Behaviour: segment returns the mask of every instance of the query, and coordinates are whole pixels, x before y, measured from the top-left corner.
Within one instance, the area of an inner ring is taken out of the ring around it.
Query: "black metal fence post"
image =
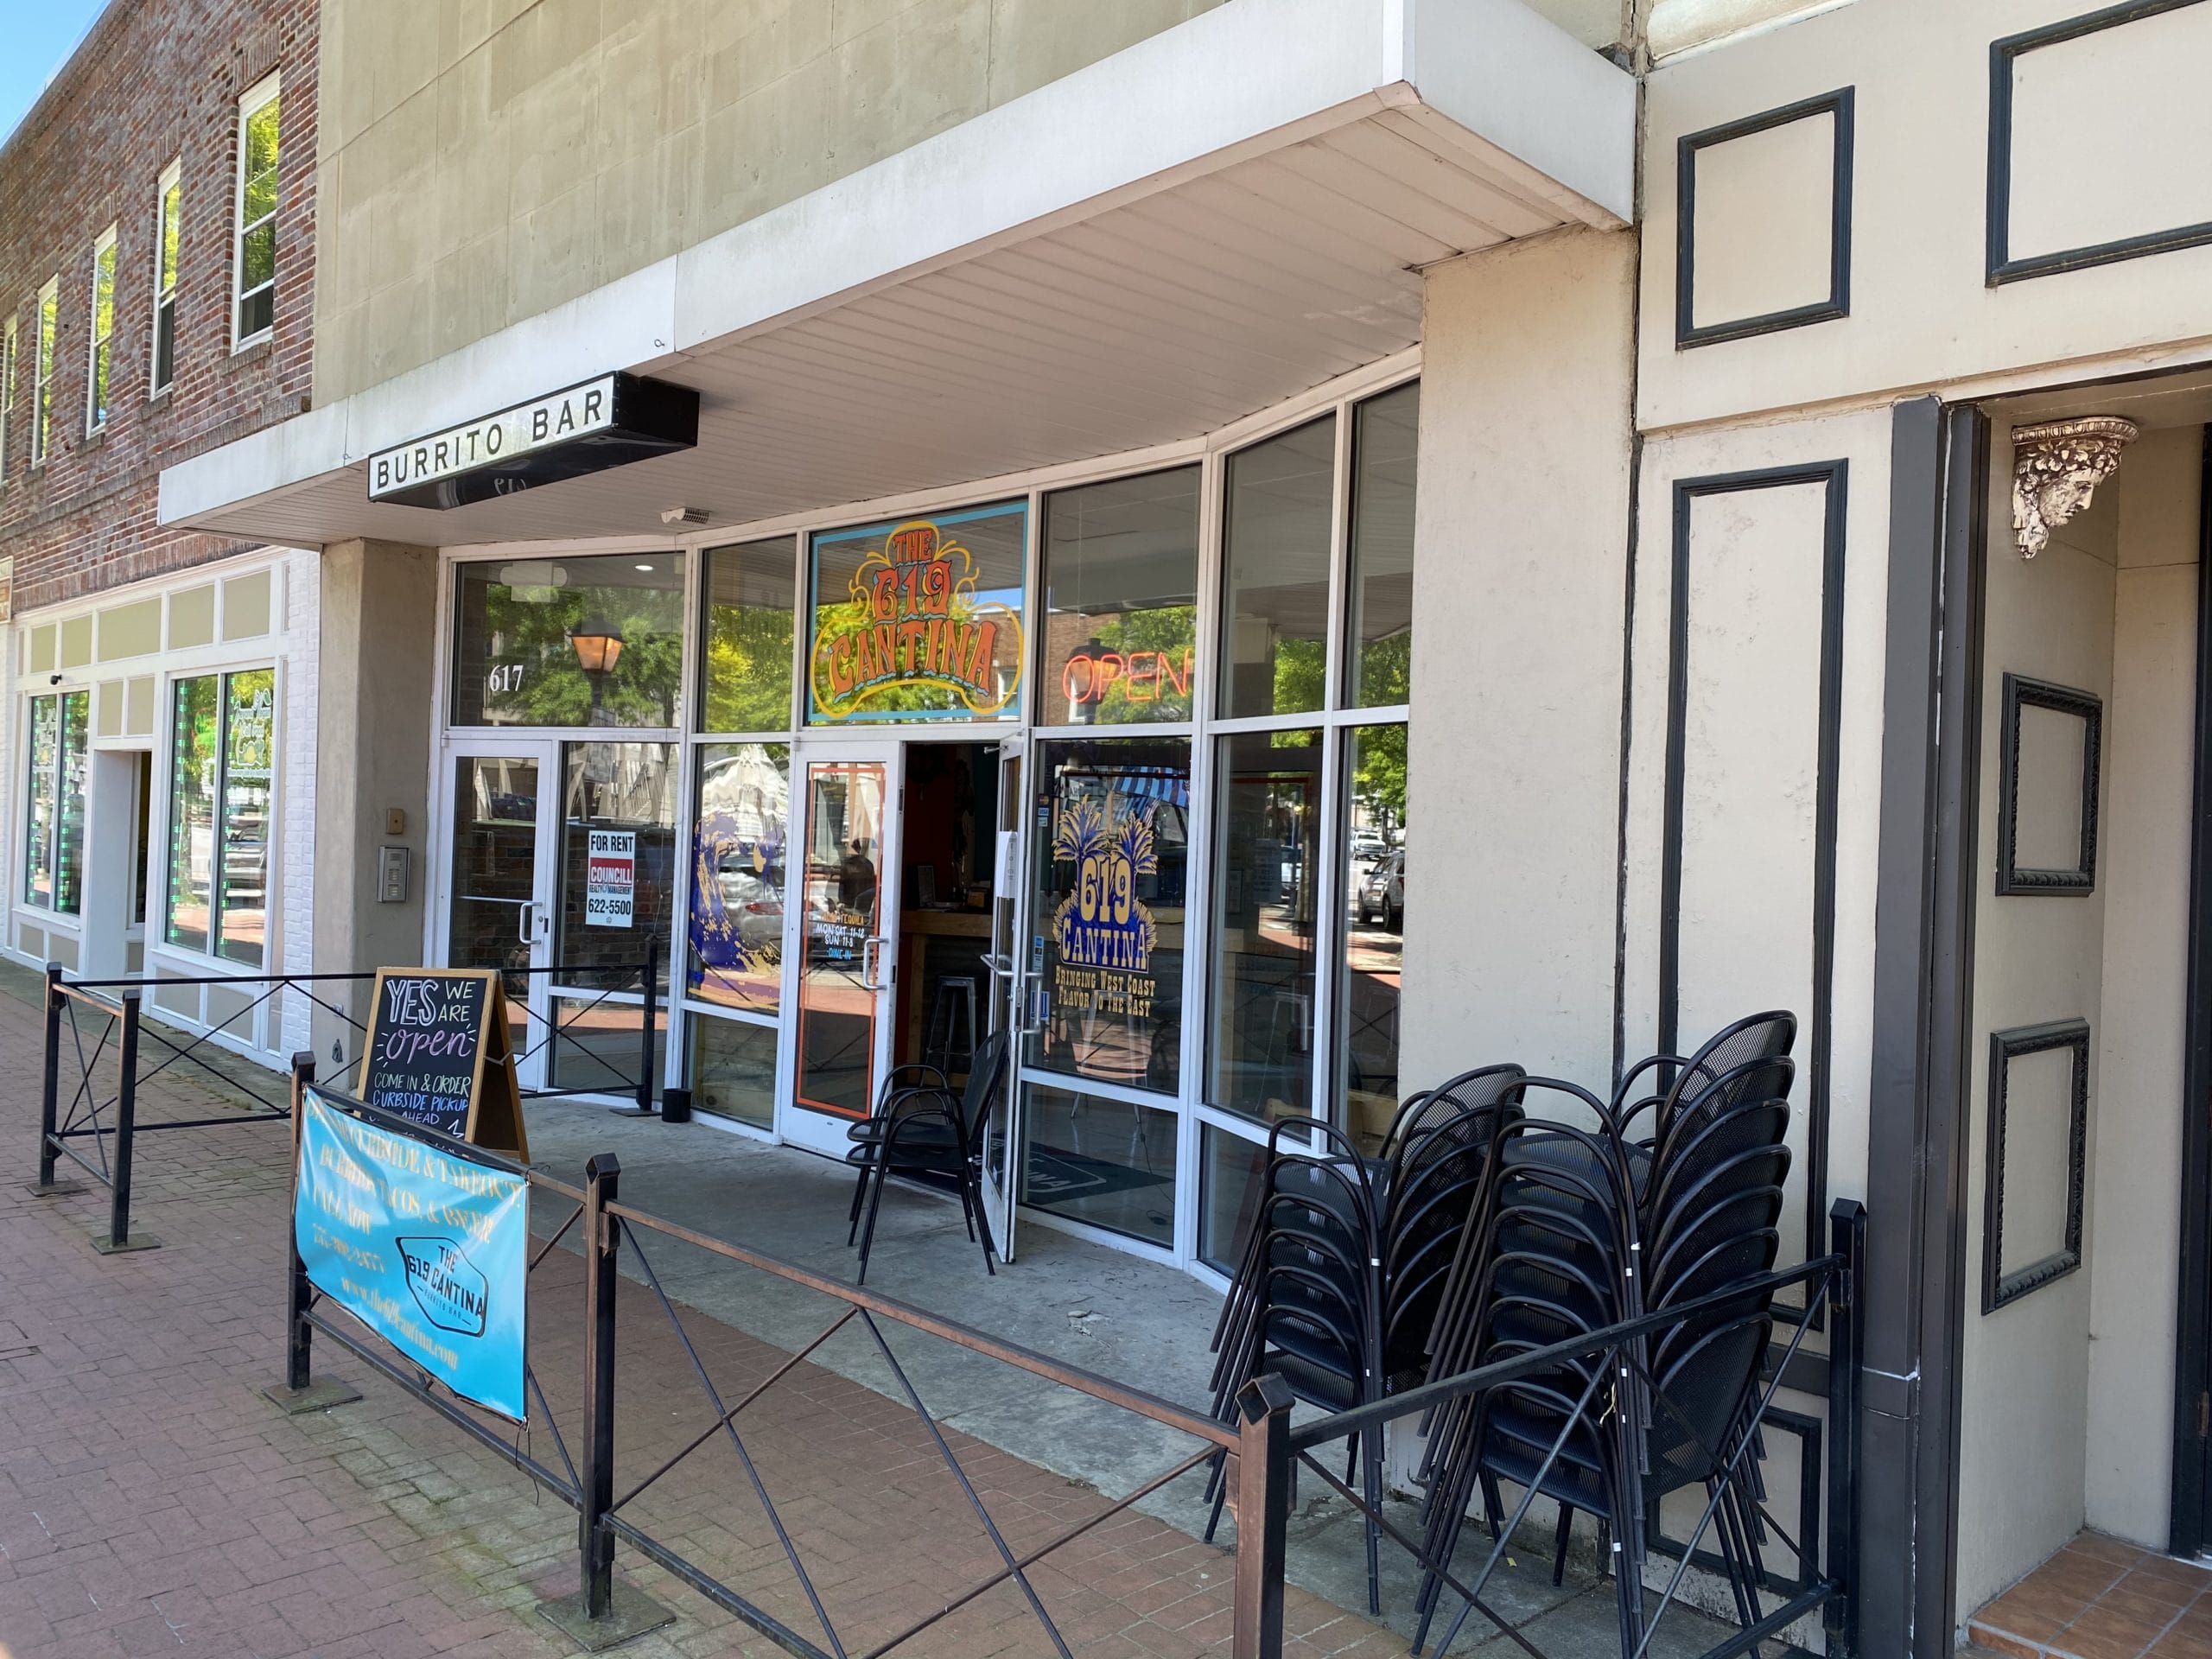
[[[264,1389],[263,1395],[290,1415],[321,1410],[361,1399],[359,1390],[340,1381],[312,1376],[311,1313],[315,1294],[298,1247],[296,1210],[304,1119],[304,1090],[316,1080],[316,1061],[311,1050],[293,1053],[289,1079],[291,1159],[288,1199],[284,1215],[286,1243],[286,1365],[283,1382]]]
[[[59,963],[48,962],[45,969],[46,988],[43,1066],[41,1112],[41,1134],[37,1188],[43,1192],[55,1185],[59,1118],[58,1089],[63,995],[60,988],[62,969]]]
[[[1859,1650],[1859,1499],[1858,1478],[1860,1459],[1859,1375],[1865,1322],[1866,1222],[1865,1206],[1853,1199],[1838,1199],[1831,1211],[1831,1252],[1843,1256],[1845,1264],[1829,1292],[1831,1335],[1828,1374],[1827,1430],[1829,1440],[1826,1575],[1839,1587],[1823,1611],[1829,1659],[1856,1659]]]
[[[620,1163],[612,1154],[601,1154],[588,1160],[583,1236],[586,1257],[586,1361],[588,1408],[579,1515],[579,1539],[585,1617],[594,1622],[607,1618],[612,1607],[614,1535],[610,1522],[613,1499],[614,1456],[615,1317],[620,1221],[607,1215],[607,1206],[619,1198]]]
[[[641,1050],[636,1104],[639,1115],[651,1115],[655,1109],[655,1084],[658,1054],[657,982],[658,969],[658,943],[657,934],[648,933],[644,971]]]
[[[122,1010],[118,1086],[114,1127],[114,1148],[111,1167],[111,1214],[106,1236],[94,1236],[94,1247],[104,1255],[158,1249],[161,1241],[144,1233],[134,1241],[130,1235],[141,997],[134,992],[120,998]]]
[[[306,1319],[312,1294],[306,1268],[298,1250],[294,1210],[288,1210],[287,1242],[288,1271],[286,1389],[296,1393],[309,1388],[311,1379],[311,1327]],[[296,1052],[291,1058],[292,1206],[296,1206],[303,1109],[302,1090],[315,1081],[317,1065],[313,1052]]]
[[[1281,1659],[1287,1539],[1294,1452],[1289,1440],[1292,1395],[1281,1378],[1271,1373],[1248,1382],[1237,1397],[1239,1441],[1236,1473],[1236,1541],[1232,1637],[1234,1659]]]

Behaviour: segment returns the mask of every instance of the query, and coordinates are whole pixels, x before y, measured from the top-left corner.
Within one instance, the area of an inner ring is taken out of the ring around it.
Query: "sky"
[[[0,40],[7,43],[0,51],[0,142],[3,143],[105,6],[106,0],[0,0]]]

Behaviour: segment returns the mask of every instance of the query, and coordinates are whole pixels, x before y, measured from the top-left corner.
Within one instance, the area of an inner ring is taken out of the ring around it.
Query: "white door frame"
[[[791,872],[791,906],[798,911],[791,949],[795,958],[789,1006],[790,1086],[779,1103],[779,1135],[790,1144],[841,1160],[851,1146],[845,1131],[854,1120],[802,1104],[798,1098],[804,1067],[804,1024],[811,918],[808,891],[812,829],[812,772],[816,766],[870,764],[883,767],[883,796],[877,829],[877,883],[873,926],[854,968],[855,982],[874,997],[868,1109],[891,1063],[895,1033],[901,867],[899,841],[904,788],[905,738],[878,728],[862,735],[809,735],[793,747],[793,847],[798,855]]]
[[[453,961],[452,910],[458,894],[453,864],[458,763],[473,758],[532,761],[538,769],[531,899],[517,903],[517,942],[528,941],[528,966],[539,969],[550,966],[558,870],[557,830],[561,809],[561,744],[559,739],[509,737],[496,732],[451,736],[440,747],[442,760],[433,800],[434,827],[432,861],[435,906],[430,920],[435,960],[440,965],[467,967],[484,964]],[[526,1090],[543,1088],[550,1046],[543,1041],[550,1016],[549,974],[529,975],[527,1039],[518,1056],[518,1079]]]

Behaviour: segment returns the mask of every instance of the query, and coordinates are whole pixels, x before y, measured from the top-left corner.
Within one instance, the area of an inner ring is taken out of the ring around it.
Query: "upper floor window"
[[[11,425],[15,393],[18,327],[16,316],[11,313],[0,327],[0,482],[7,477],[9,435]]]
[[[181,216],[181,164],[174,159],[162,173],[157,188],[157,213],[155,240],[150,391],[156,394],[167,389],[175,378],[175,333],[178,277]]]
[[[272,74],[240,100],[238,194],[236,219],[234,345],[245,344],[268,332],[273,324],[276,289],[276,224],[279,149],[279,79]]]
[[[108,419],[113,334],[117,238],[116,227],[111,226],[95,243],[92,261],[86,391],[86,430],[89,435],[103,431]]]
[[[40,293],[35,311],[31,417],[30,461],[34,467],[42,464],[48,455],[52,435],[52,404],[58,322],[58,277],[49,280]]]

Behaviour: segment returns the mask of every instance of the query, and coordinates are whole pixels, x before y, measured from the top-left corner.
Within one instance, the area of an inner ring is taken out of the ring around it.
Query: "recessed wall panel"
[[[2043,44],[2031,44],[2008,56],[2011,101],[2009,130],[1995,136],[2010,145],[2007,260],[2013,264],[2212,223],[2212,170],[2201,163],[2212,150],[2212,101],[2204,95],[2202,67],[2212,55],[2212,6],[2198,3]]]

